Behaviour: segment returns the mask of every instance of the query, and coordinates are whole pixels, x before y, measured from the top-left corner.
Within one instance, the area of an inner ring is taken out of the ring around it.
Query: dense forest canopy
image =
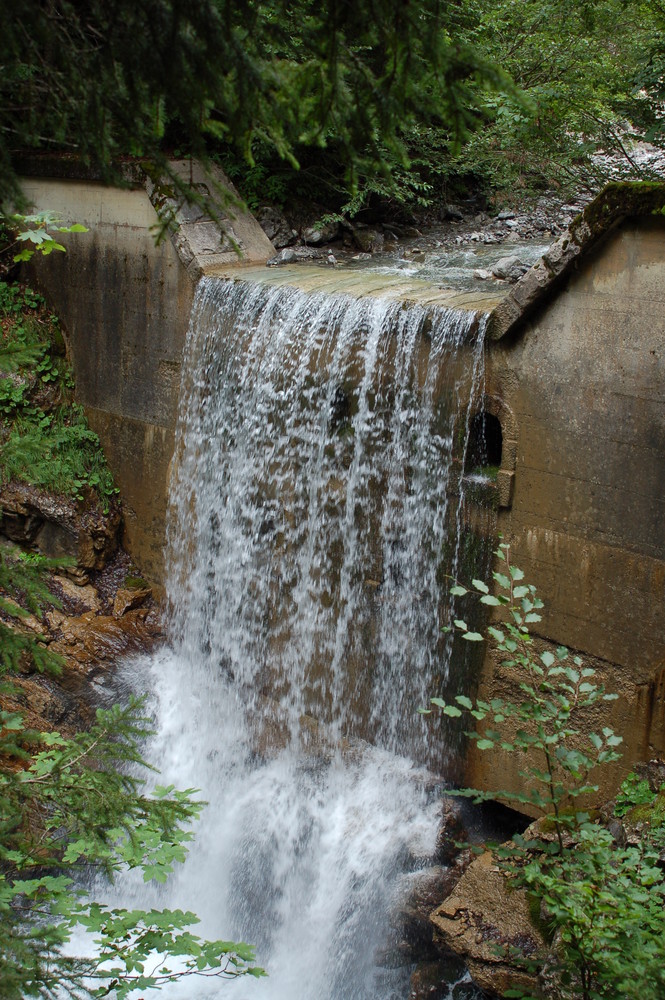
[[[3,0],[0,93],[0,202],[19,198],[17,171],[22,152],[60,150],[75,155],[111,180],[121,157],[141,157],[163,168],[168,153],[219,157],[250,201],[267,195],[278,201],[299,194],[340,206],[354,193],[356,210],[372,195],[417,205],[429,204],[461,181],[495,189],[532,189],[568,181],[592,183],[599,172],[589,157],[597,148],[628,154],[632,132],[659,141],[663,133],[661,106],[665,60],[661,32],[665,19],[663,0],[604,0],[582,3],[571,0],[367,0],[363,4],[345,0],[142,0]]]

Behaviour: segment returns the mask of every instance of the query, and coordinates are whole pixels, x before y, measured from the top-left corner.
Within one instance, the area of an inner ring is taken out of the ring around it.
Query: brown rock
[[[67,577],[59,574],[54,576],[54,578],[66,597],[78,604],[82,605],[88,610],[99,611],[101,607],[101,603],[96,588],[89,584],[79,584]]]
[[[467,850],[458,855],[453,864],[447,867],[438,865],[406,875],[401,881],[397,901],[392,910],[390,922],[398,940],[401,953],[410,961],[423,959],[436,954],[431,916],[433,912],[452,892],[474,856]]]
[[[119,656],[149,648],[155,636],[155,630],[146,622],[147,610],[139,608],[129,611],[120,618],[98,615],[92,611],[63,623],[63,645],[82,647],[92,660],[105,662],[114,662]]]
[[[119,589],[116,594],[113,605],[113,616],[118,619],[129,611],[137,608],[144,604],[146,600],[152,596],[152,589],[148,587],[143,588],[127,588]]]
[[[431,917],[435,932],[435,940],[443,947],[464,959],[474,982],[480,989],[501,995],[509,988],[518,987],[532,991],[537,988],[537,977],[514,965],[500,949],[513,948],[529,959],[546,957],[545,941],[532,923],[526,894],[512,887],[491,853],[486,852],[471,864],[451,894]]]

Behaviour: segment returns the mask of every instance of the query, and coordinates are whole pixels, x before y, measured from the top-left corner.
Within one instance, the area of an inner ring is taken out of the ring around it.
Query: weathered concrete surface
[[[488,338],[498,340],[514,331],[537,309],[553,297],[584,256],[613,229],[630,219],[665,215],[665,183],[624,183],[609,183],[572,223],[567,231],[551,245],[541,259],[523,275],[493,311],[488,327]]]
[[[240,258],[225,232],[195,209],[175,206],[181,225],[176,233],[155,246],[154,232],[159,220],[145,187],[130,189],[110,188],[94,181],[52,177],[27,177],[22,188],[37,210],[52,210],[65,219],[85,224],[89,232],[63,237],[68,254],[53,253],[47,260],[34,259],[29,268],[29,280],[39,288],[61,319],[69,345],[79,399],[100,439],[124,501],[125,545],[146,576],[162,581],[167,487],[177,413],[181,363],[196,281],[207,268],[246,261],[263,261],[275,251],[253,218],[238,213],[230,222]],[[171,188],[159,189],[147,181],[153,200],[164,203]],[[193,183],[203,186],[205,177],[195,165]],[[175,164],[175,169],[189,171],[189,164]],[[224,184],[223,175],[217,174],[214,182]]]
[[[556,297],[491,348],[489,356],[488,392],[502,399],[515,417],[516,453],[512,506],[499,511],[499,530],[512,546],[512,562],[523,569],[547,605],[542,622],[536,627],[545,640],[575,649],[596,668],[608,689],[620,693],[619,701],[603,707],[605,722],[624,736],[626,761],[647,758],[665,749],[665,365],[665,218],[626,221],[589,254],[577,260],[576,269]],[[466,778],[470,784],[491,789],[517,788],[522,762],[470,749]],[[489,654],[480,679],[480,692],[505,693],[509,688]],[[608,798],[618,774],[603,777]]]

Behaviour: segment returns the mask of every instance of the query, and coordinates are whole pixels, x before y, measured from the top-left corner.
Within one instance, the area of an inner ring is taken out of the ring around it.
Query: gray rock
[[[292,229],[284,215],[277,209],[272,206],[262,206],[257,213],[257,218],[263,230],[274,246],[278,250],[291,245],[297,240],[297,232]]]
[[[309,245],[316,246],[325,244],[335,239],[339,232],[339,223],[335,222],[307,227],[303,232],[302,237],[304,242]]]
[[[378,230],[367,228],[359,228],[354,230],[353,237],[356,244],[361,251],[368,253],[372,253],[382,249],[384,245],[384,234]]]
[[[453,204],[447,204],[443,210],[443,218],[447,220],[456,221],[463,221],[464,216],[459,207]]]
[[[486,269],[478,268],[473,271],[473,275],[475,279],[482,280],[490,280],[493,276],[491,271]]]
[[[286,248],[281,250],[278,254],[271,258],[266,262],[266,266],[277,266],[292,263],[298,260],[298,257],[294,249]]]
[[[311,246],[296,246],[293,250],[297,260],[309,260],[320,259],[324,256],[323,252]]]
[[[492,273],[497,278],[511,282],[517,282],[528,269],[528,265],[524,264],[517,256],[513,255],[500,259],[492,268]]]
[[[506,210],[499,212],[497,218],[500,220],[511,220],[515,218],[515,213],[509,210]]]

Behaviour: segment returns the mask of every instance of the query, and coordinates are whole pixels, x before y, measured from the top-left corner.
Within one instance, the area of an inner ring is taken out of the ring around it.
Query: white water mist
[[[443,550],[455,568],[459,548],[460,483],[472,412],[482,391],[482,323],[474,313],[412,306],[377,299],[305,293],[292,288],[204,278],[198,290],[189,332],[170,506],[168,551],[171,645],[133,669],[136,685],[153,691],[159,732],[148,752],[166,782],[199,787],[208,804],[188,860],[158,903],[197,911],[204,935],[251,941],[271,977],[266,981],[180,985],[177,996],[261,996],[276,1000],[380,1000],[407,996],[408,971],[378,960],[386,945],[391,897],[398,874],[427,863],[435,849],[437,802],[424,764],[428,759],[427,732],[417,712],[445,675],[447,650],[439,628],[447,603]]]

